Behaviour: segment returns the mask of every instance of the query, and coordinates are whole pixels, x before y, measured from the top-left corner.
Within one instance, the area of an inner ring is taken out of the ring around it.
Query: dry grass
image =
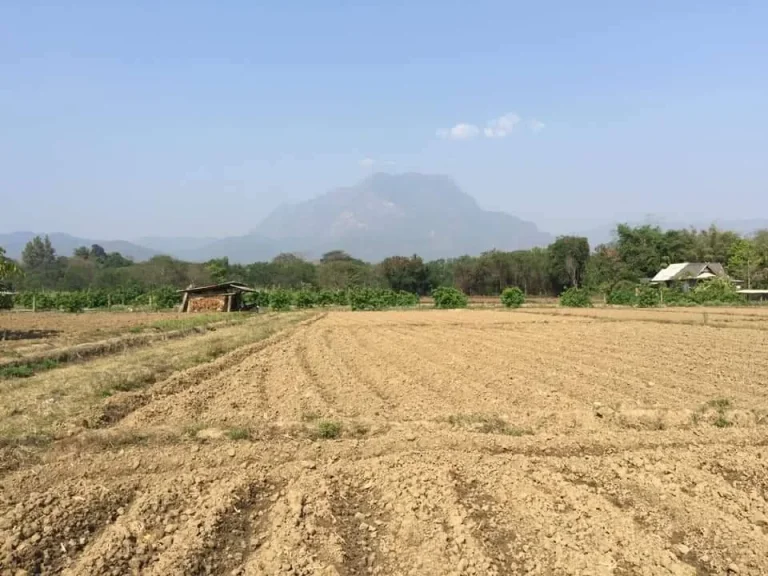
[[[2,383],[3,393],[0,397],[0,438],[8,440],[45,435],[62,436],[79,428],[82,420],[106,397],[142,388],[164,379],[173,373],[214,359],[239,347],[259,341],[307,317],[305,313],[253,316],[249,321],[180,340],[170,341],[148,348],[132,349],[119,354],[36,374],[27,378],[8,380]]]

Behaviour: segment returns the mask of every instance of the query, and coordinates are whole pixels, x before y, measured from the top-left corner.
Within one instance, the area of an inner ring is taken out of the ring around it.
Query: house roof
[[[178,290],[177,292],[184,293],[194,293],[218,291],[229,291],[231,290],[245,292],[257,292],[257,290],[238,282],[230,281],[211,285],[196,287],[190,287],[182,290]]]
[[[651,282],[663,282],[686,279],[702,279],[711,278],[717,276],[726,276],[725,270],[721,264],[717,263],[694,263],[685,262],[671,264],[659,272],[652,278]]]

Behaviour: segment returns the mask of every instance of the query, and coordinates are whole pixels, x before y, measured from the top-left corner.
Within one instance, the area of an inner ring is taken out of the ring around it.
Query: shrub
[[[400,291],[396,293],[396,306],[402,307],[406,307],[417,306],[419,303],[419,296],[416,294],[404,291]]]
[[[728,279],[722,278],[714,278],[700,283],[692,290],[692,296],[695,301],[700,304],[725,303],[730,304],[745,302],[743,296],[737,292],[735,287]]]
[[[628,281],[620,281],[614,285],[607,297],[607,303],[614,305],[635,305],[637,302],[636,285]]]
[[[432,292],[435,308],[448,309],[465,308],[468,303],[468,298],[463,292],[455,288],[449,287],[441,287],[436,289]]]
[[[311,291],[307,290],[299,290],[295,295],[295,303],[297,308],[307,309],[308,308],[312,308],[315,306],[317,298],[315,293]]]
[[[637,306],[646,308],[649,307],[657,307],[660,303],[660,291],[658,288],[651,286],[645,286],[640,289],[637,299]]]
[[[341,433],[342,427],[340,422],[333,420],[322,420],[317,423],[317,437],[325,439],[333,439],[339,437]]]
[[[334,292],[330,290],[325,289],[319,291],[316,295],[315,301],[318,306],[326,307],[334,304],[335,300],[335,296]]]
[[[288,291],[282,289],[278,289],[269,294],[269,304],[270,308],[277,311],[288,310],[292,303],[292,294]]]
[[[573,287],[565,291],[560,297],[560,305],[566,307],[574,307],[581,308],[592,307],[592,301],[589,292],[585,289]]]
[[[360,288],[350,291],[347,296],[349,304],[352,310],[382,310],[392,303],[391,302],[384,290],[368,288]]]
[[[517,287],[509,287],[504,290],[501,295],[501,301],[504,306],[508,308],[518,308],[525,302],[525,296],[522,290]]]
[[[13,295],[9,294],[0,294],[0,310],[4,309],[8,310],[13,308],[14,304],[14,299]]]
[[[155,307],[165,309],[173,308],[181,303],[181,294],[176,291],[173,287],[165,286],[156,289],[151,292],[152,300]]]

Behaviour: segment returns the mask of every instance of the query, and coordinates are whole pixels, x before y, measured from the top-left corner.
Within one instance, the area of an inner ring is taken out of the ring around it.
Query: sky
[[[0,0],[0,231],[64,232],[104,240],[148,236],[222,236],[246,233],[279,204],[307,199],[338,186],[350,185],[377,171],[449,174],[484,207],[506,211],[533,221],[546,231],[573,230],[650,213],[678,220],[768,217],[768,1],[719,0],[538,2],[421,0],[343,1],[339,0],[71,1]]]

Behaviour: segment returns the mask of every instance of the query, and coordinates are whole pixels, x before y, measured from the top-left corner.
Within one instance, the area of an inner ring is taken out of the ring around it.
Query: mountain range
[[[116,251],[139,262],[160,254],[167,254],[187,261],[202,261],[225,256],[232,262],[245,263],[268,260],[283,252],[297,253],[309,259],[316,259],[329,250],[343,250],[358,258],[374,262],[392,255],[408,255],[416,253],[429,260],[466,254],[475,255],[490,249],[515,250],[547,245],[554,240],[554,236],[539,229],[535,224],[506,213],[482,209],[472,197],[464,192],[447,176],[410,173],[396,175],[382,173],[371,176],[354,186],[337,188],[310,200],[277,208],[248,234],[223,238],[197,237],[143,237],[134,241],[89,239],[58,232],[48,234],[58,254],[70,256],[76,247],[99,244],[108,252]],[[19,258],[26,243],[37,234],[30,232],[0,233],[0,244],[11,258]],[[722,227],[745,233],[768,226],[766,219],[735,222],[715,222]],[[588,236],[592,246],[610,240],[611,225],[586,231],[573,230],[576,234]],[[673,224],[660,222],[664,228],[706,227],[710,224]]]

